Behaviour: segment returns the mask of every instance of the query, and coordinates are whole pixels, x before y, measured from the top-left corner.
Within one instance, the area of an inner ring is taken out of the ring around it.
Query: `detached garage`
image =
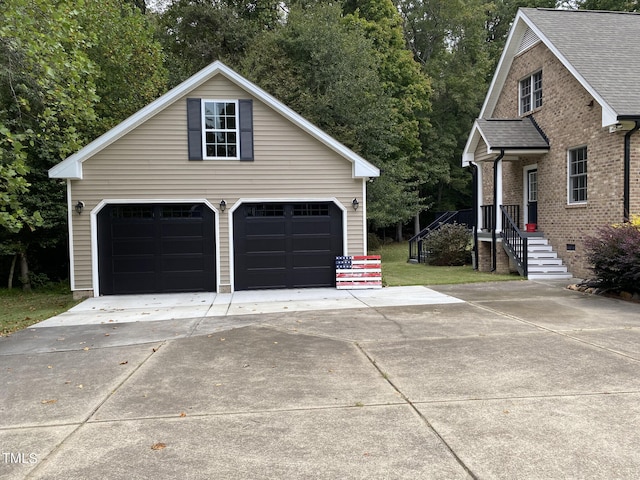
[[[76,297],[104,295],[202,291],[232,292],[238,290],[331,286],[335,284],[335,256],[366,254],[366,187],[368,179],[379,176],[378,169],[250,82],[217,61],[156,100],[49,171],[50,178],[66,179],[67,187],[72,291]]]

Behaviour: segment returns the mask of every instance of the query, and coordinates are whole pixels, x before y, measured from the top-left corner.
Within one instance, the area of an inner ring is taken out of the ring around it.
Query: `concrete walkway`
[[[640,476],[640,305],[568,291],[557,284],[520,281],[439,287],[417,291],[435,300],[418,305],[403,305],[397,290],[385,289],[358,306],[342,308],[324,297],[286,304],[268,313],[268,302],[238,302],[245,314],[236,316],[228,303],[226,315],[210,315],[216,299],[202,316],[121,322],[116,304],[69,314],[87,318],[52,327],[42,324],[0,340],[0,479],[73,479],[100,478],[283,479],[622,478],[635,479]],[[318,301],[332,308],[292,311],[283,306]],[[381,307],[373,301],[389,294],[393,304]]]

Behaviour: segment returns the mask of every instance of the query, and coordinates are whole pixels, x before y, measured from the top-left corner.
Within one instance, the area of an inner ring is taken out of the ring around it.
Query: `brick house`
[[[640,14],[596,11],[576,11],[524,8],[518,11],[478,119],[474,124],[464,150],[462,164],[473,169],[476,189],[476,251],[479,270],[504,272],[517,270],[527,278],[588,278],[591,274],[584,250],[585,237],[593,235],[600,226],[628,221],[631,215],[640,213],[640,133],[636,133],[640,126],[640,44],[636,41],[640,26]]]

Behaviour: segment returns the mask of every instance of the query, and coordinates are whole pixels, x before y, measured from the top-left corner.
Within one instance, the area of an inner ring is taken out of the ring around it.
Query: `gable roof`
[[[216,61],[183,82],[84,147],[49,170],[49,178],[82,179],[82,163],[137,127],[216,75],[222,75],[318,140],[353,164],[353,178],[378,177],[380,173],[379,169],[339,142],[266,92],[219,61]]]
[[[487,146],[487,154],[500,154],[501,152],[515,154],[530,153],[528,154],[545,153],[549,150],[549,141],[531,116],[518,119],[477,119],[474,123],[472,130],[464,150],[463,165],[468,165],[468,161],[474,161],[474,155],[480,140],[484,141]]]
[[[519,53],[540,42],[544,43],[602,107],[602,127],[613,125],[626,118],[640,118],[640,90],[637,79],[640,74],[640,44],[637,39],[640,28],[640,14],[633,13],[577,10],[560,10],[536,8],[520,8],[516,16],[479,117],[490,117],[494,109],[512,63],[513,58]]]

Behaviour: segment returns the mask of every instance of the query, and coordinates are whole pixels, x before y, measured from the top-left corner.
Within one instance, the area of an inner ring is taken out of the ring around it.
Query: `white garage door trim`
[[[333,203],[342,211],[343,239],[343,255],[349,255],[348,250],[348,239],[347,208],[335,197],[293,197],[265,198],[261,197],[259,198],[240,198],[228,211],[229,245],[229,263],[231,288],[231,292],[235,291],[234,230],[233,213],[242,205],[246,203],[295,203],[316,202]]]
[[[200,203],[204,204],[214,212],[215,259],[216,263],[216,291],[220,291],[220,254],[219,223],[220,211],[211,202],[203,198],[169,198],[157,199],[139,198],[129,199],[105,199],[99,202],[90,214],[91,243],[92,280],[94,297],[100,296],[99,287],[99,278],[98,235],[98,214],[106,205],[121,204],[161,204]]]

